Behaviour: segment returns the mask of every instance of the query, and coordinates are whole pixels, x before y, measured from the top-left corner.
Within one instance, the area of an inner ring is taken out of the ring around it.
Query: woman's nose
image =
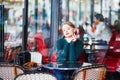
[[[65,30],[65,33],[67,33],[67,30]]]

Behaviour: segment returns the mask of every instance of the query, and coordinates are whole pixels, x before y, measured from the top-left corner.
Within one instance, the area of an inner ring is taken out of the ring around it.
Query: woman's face
[[[73,28],[70,26],[66,24],[62,26],[62,28],[63,36],[68,37],[66,38],[71,37],[72,37],[74,33],[74,28]]]
[[[94,23],[97,24],[99,23],[99,21],[95,16],[94,18]]]

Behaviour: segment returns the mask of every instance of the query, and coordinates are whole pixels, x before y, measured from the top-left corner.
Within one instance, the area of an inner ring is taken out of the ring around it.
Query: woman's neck
[[[68,43],[70,43],[72,39],[72,37],[69,37],[65,38]]]

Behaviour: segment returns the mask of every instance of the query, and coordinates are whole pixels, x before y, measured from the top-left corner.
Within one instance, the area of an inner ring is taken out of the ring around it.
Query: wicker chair
[[[31,62],[35,62],[41,64],[42,62],[42,56],[40,52],[34,51],[30,51],[31,59],[30,60]]]
[[[14,80],[14,79],[17,75],[22,74],[24,73],[24,69],[21,67],[17,65],[9,64],[0,64],[0,78],[2,78],[4,80]]]
[[[43,72],[39,73],[41,72],[37,73],[33,73],[23,74],[18,75],[14,80],[57,80],[57,79],[54,75],[47,73]]]
[[[39,64],[42,64],[42,56],[40,52],[36,51],[23,51],[19,52],[16,56],[14,60],[14,63],[22,66],[26,63],[29,62],[35,62]]]
[[[14,61],[14,59],[18,52],[19,53],[21,51],[22,47],[21,46],[18,46],[10,48],[5,54],[4,57],[4,61],[11,62],[9,61]]]
[[[106,69],[107,69],[105,65],[101,64],[97,64],[95,65],[91,65],[82,67],[74,72],[72,76],[72,80],[105,80],[106,76]]]

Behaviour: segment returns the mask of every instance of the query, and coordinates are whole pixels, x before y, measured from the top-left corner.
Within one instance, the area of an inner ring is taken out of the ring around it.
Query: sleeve
[[[69,49],[69,43],[62,44],[60,40],[59,39],[56,43],[56,46],[58,55],[57,62],[62,62],[66,61]]]
[[[93,36],[99,36],[101,34],[105,27],[105,25],[99,25],[101,26],[97,26]]]
[[[77,61],[81,52],[82,52],[83,48],[83,42],[79,40],[78,39],[77,43],[73,42],[70,43],[70,48],[69,61]]]

